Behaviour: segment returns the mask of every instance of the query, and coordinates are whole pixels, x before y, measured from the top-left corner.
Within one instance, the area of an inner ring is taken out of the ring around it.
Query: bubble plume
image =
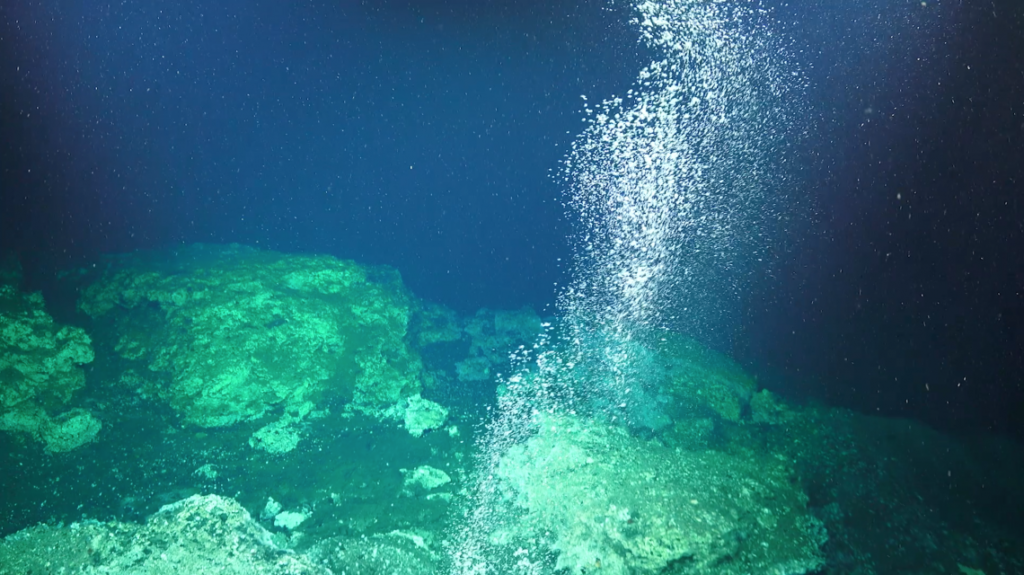
[[[622,407],[641,357],[633,343],[654,337],[667,320],[683,312],[707,316],[700,308],[731,287],[715,284],[740,251],[761,236],[752,226],[763,220],[771,204],[769,193],[778,182],[776,147],[785,135],[785,93],[798,80],[765,21],[767,16],[752,3],[697,0],[636,1],[633,20],[642,40],[660,56],[641,71],[634,87],[624,96],[585,107],[586,128],[577,139],[562,171],[573,221],[579,222],[574,241],[573,280],[558,296],[558,322],[531,348],[513,353],[513,375],[507,378],[494,415],[481,434],[472,488],[451,535],[451,573],[462,575],[551,572],[540,551],[507,546],[505,538],[515,517],[495,475],[507,449],[531,436],[537,413],[595,410],[595,406]]]

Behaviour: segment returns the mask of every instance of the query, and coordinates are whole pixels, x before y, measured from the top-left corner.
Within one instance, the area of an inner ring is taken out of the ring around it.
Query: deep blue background
[[[396,266],[415,293],[470,312],[481,306],[544,305],[552,301],[568,248],[559,187],[551,177],[581,124],[581,94],[606,95],[625,91],[638,70],[637,46],[625,16],[607,10],[601,2],[428,1],[200,2],[187,0],[170,4],[137,2],[13,2],[0,8],[4,41],[4,241],[34,252],[30,260],[55,257],[73,263],[81,256],[182,242],[240,242],[283,251],[312,251]]]
[[[818,398],[871,413],[919,417],[941,426],[1011,430],[1024,437],[1024,5],[1019,2],[869,2],[799,2],[779,11],[799,54],[808,55],[812,125],[801,170],[801,191],[813,198],[812,214],[780,241],[775,263],[753,286],[746,310],[746,333],[738,338],[736,353],[759,372],[764,382],[795,397]]]
[[[240,242],[285,251],[317,252],[397,267],[415,294],[461,309],[550,305],[571,259],[561,185],[550,176],[581,127],[581,94],[597,99],[625,92],[648,57],[638,48],[623,2],[475,0],[136,2],[20,0],[0,3],[0,247],[18,251],[31,281],[40,286],[50,270],[83,264],[96,254],[196,242]],[[823,399],[870,412],[921,417],[939,426],[1024,431],[1024,189],[1024,9],[1019,1],[957,2],[807,0],[776,5],[767,20],[786,39],[810,86],[794,105],[803,135],[788,142],[787,189],[773,191],[792,200],[791,213],[761,262],[755,260],[736,313],[744,320],[727,347],[768,385],[795,398]]]

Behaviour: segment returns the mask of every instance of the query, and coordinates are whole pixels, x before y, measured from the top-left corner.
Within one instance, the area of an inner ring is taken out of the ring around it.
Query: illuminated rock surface
[[[670,449],[657,442],[637,439],[620,428],[568,417],[540,417],[537,434],[522,445],[514,446],[500,464],[499,472],[523,513],[510,531],[500,536],[514,545],[536,538],[558,554],[556,568],[577,574],[599,571],[610,574],[713,573],[724,575],[746,573],[805,573],[823,564],[818,548],[827,538],[822,524],[806,511],[806,497],[793,480],[793,473],[783,462],[767,457],[742,458],[715,452],[691,452]]]
[[[43,444],[48,452],[66,452],[92,441],[103,425],[86,409],[67,410],[74,393],[85,385],[85,375],[82,366],[95,360],[91,340],[82,328],[58,325],[48,313],[40,293],[25,294],[19,291],[20,272],[15,264],[9,264],[0,277],[0,430],[26,435]]]
[[[7,536],[0,544],[0,574],[49,573],[65,572],[86,573],[149,573],[153,574],[194,573],[309,575],[330,573],[305,557],[288,552],[275,545],[269,532],[253,521],[248,512],[233,500],[215,496],[194,496],[163,508],[143,524],[91,521],[56,527],[41,525]]]
[[[326,256],[287,255],[239,246],[193,246],[167,254],[136,253],[110,258],[107,271],[84,291],[79,308],[115,334],[114,349],[125,359],[136,363],[147,381],[141,391],[166,401],[189,422],[202,427],[220,427],[258,418],[275,409],[296,410],[308,402],[317,403],[338,398],[354,408],[375,414],[420,390],[422,366],[418,354],[405,343],[412,303],[395,271],[368,268]]]

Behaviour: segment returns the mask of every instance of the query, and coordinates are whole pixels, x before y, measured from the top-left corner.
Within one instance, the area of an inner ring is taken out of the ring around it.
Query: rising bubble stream
[[[479,442],[475,474],[450,539],[451,574],[551,573],[554,564],[550,553],[513,541],[514,510],[497,477],[504,454],[535,432],[538,414],[602,411],[608,421],[630,423],[629,403],[637,401],[647,358],[640,343],[654,337],[669,320],[684,314],[707,318],[721,291],[733,289],[719,280],[740,253],[763,236],[756,228],[771,204],[769,195],[781,182],[775,154],[794,106],[786,101],[786,91],[799,81],[768,27],[766,15],[750,2],[664,0],[635,2],[632,18],[642,38],[660,57],[642,70],[633,89],[623,96],[585,107],[586,127],[576,141],[562,170],[572,219],[576,222],[572,281],[558,297],[559,319],[532,348],[516,351],[495,412]]]

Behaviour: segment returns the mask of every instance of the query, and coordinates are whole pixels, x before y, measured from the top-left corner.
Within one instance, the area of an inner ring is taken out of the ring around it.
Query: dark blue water
[[[581,94],[620,94],[631,82],[640,61],[622,9],[566,2],[538,3],[492,2],[421,3],[392,2],[228,3],[183,2],[168,7],[132,4],[8,4],[1,10],[5,28],[5,240],[59,264],[75,264],[77,257],[185,242],[240,242],[278,250],[324,253],[398,267],[416,293],[469,311],[481,306],[546,305],[565,271],[567,229],[556,183],[550,178],[580,126]]]
[[[816,1],[781,8],[794,39],[793,49],[810,63],[812,125],[804,184],[788,194],[810,201],[812,217],[791,227],[780,244],[779,266],[754,285],[747,316],[752,337],[742,339],[748,361],[760,364],[766,378],[784,378],[797,396],[816,395],[866,411],[920,417],[946,427],[1021,431],[1019,414],[1024,402],[1020,381],[1024,368],[1024,241],[1023,158],[1024,129],[1021,7],[1010,3],[882,2],[854,5]]]

